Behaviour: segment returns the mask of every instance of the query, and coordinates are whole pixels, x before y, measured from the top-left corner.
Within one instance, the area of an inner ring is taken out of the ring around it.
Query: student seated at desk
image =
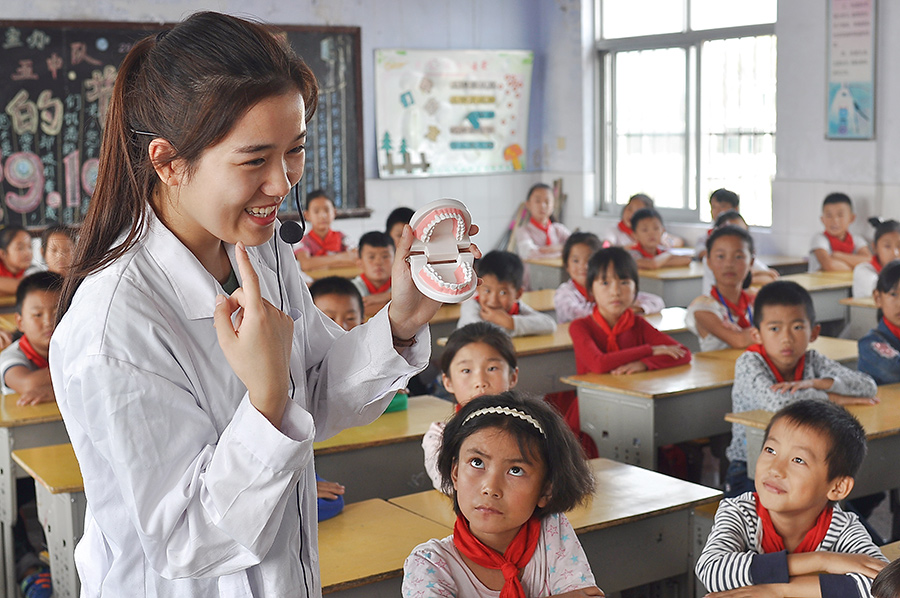
[[[845,367],[813,350],[807,350],[809,344],[819,336],[819,326],[815,324],[815,313],[810,295],[804,288],[792,281],[776,281],[762,288],[755,299],[753,313],[753,334],[755,342],[736,360],[732,399],[732,412],[759,410],[776,411],[788,404],[804,398],[827,400],[843,405],[877,403],[877,386],[870,376]],[[747,454],[746,431],[743,425],[732,424],[732,442],[725,453],[730,461],[726,476],[724,493],[726,497],[735,497],[754,488],[747,474]]]
[[[881,271],[873,295],[878,311],[879,325],[862,337],[858,342],[859,357],[858,362],[858,369],[872,377],[878,385],[900,382],[900,261],[889,262]]]
[[[749,285],[752,277],[750,269],[754,259],[753,239],[746,230],[733,226],[725,226],[715,230],[707,239],[707,262],[716,280],[709,295],[702,295],[693,300],[686,310],[685,326],[698,337],[701,351],[707,351],[731,348],[745,348],[753,343],[752,330],[752,307],[754,295],[745,290]]]
[[[829,402],[810,399],[795,402],[781,409],[770,421],[755,471],[756,489],[721,501],[709,537],[696,565],[696,573],[713,597],[762,596],[780,597],[867,598],[872,581],[887,561],[855,514],[844,512],[836,502],[848,497],[866,452],[866,435],[860,423],[844,409]]]
[[[638,210],[631,219],[631,226],[634,231],[635,243],[628,248],[640,269],[656,269],[664,267],[688,266],[693,258],[688,255],[673,255],[662,243],[665,230],[661,215],[653,208]]]
[[[556,330],[556,322],[551,316],[537,311],[519,299],[524,291],[524,264],[517,254],[505,251],[495,250],[486,254],[475,263],[476,272],[483,282],[478,288],[476,295],[461,304],[457,328],[479,321],[489,322],[500,327],[512,336],[521,336],[551,334]]]
[[[634,301],[638,286],[637,265],[626,249],[609,246],[598,251],[590,258],[586,283],[596,304],[591,315],[572,321],[569,332],[573,342],[577,373],[602,373],[625,374],[686,364],[692,359],[690,351],[667,335],[660,332],[630,309]]]
[[[349,248],[344,234],[331,228],[336,216],[334,204],[330,196],[322,189],[316,189],[307,195],[307,207],[304,213],[304,218],[310,224],[310,229],[303,237],[295,250],[295,255],[302,270],[306,271],[333,267],[343,267],[355,265],[356,257],[353,251]]]
[[[0,295],[15,295],[17,289],[28,268],[32,265],[33,255],[31,235],[22,227],[17,225],[7,225],[0,232]]]
[[[541,258],[556,257],[560,255],[563,245],[571,233],[562,223],[553,221],[552,217],[554,209],[554,197],[550,186],[543,183],[537,183],[529,189],[525,206],[529,216],[529,221],[515,230],[516,250],[518,254],[523,260]]]
[[[442,381],[445,389],[455,396],[457,411],[473,399],[486,394],[498,394],[514,388],[518,379],[517,356],[510,337],[498,327],[488,322],[476,322],[457,329],[450,335],[441,358]],[[438,458],[446,422],[432,422],[422,441],[425,468],[436,490],[441,490],[442,482],[437,466]]]
[[[842,193],[831,193],[824,199],[821,220],[826,229],[822,233],[818,233],[812,238],[809,262],[809,272],[826,271],[849,271],[859,264],[870,260],[872,256],[864,239],[856,241],[848,229],[855,219],[850,197]]]
[[[871,592],[873,598],[900,598],[900,559],[892,562],[879,572],[872,585]]]
[[[868,221],[875,227],[875,232],[873,245],[874,249],[874,254],[871,260],[857,264],[853,269],[852,297],[857,298],[870,297],[875,289],[879,274],[884,266],[900,257],[900,222],[892,219],[888,220],[883,220],[879,218],[872,218]]]
[[[457,517],[452,536],[418,545],[404,563],[403,596],[452,596],[479,597],[496,596],[513,597],[558,595],[573,596],[604,596],[596,585],[589,562],[571,525],[563,513],[590,498],[594,482],[580,445],[560,415],[545,402],[508,392],[474,399],[459,411],[447,425],[438,464],[444,491],[452,496]]]
[[[558,323],[564,323],[590,315],[594,308],[594,303],[587,289],[587,279],[588,263],[591,256],[602,247],[602,243],[596,235],[586,232],[574,232],[564,244],[562,257],[565,270],[571,278],[559,286],[554,294],[554,307]],[[649,293],[638,292],[632,309],[635,313],[659,313],[665,306],[662,297]]]
[[[630,196],[628,203],[622,208],[620,219],[616,226],[609,230],[604,238],[604,242],[607,246],[611,245],[625,247],[629,247],[635,243],[634,233],[631,227],[632,217],[639,209],[654,208],[654,201],[647,194],[640,193]],[[680,247],[684,246],[684,240],[677,236],[665,233],[662,240],[663,245],[667,247]]]
[[[26,275],[45,270],[64,276],[69,272],[74,256],[75,246],[73,229],[63,225],[53,225],[46,228],[41,236],[40,251],[44,266],[32,266],[27,270]]]
[[[704,258],[707,254],[707,248],[706,243],[708,238],[717,227],[717,221],[722,213],[731,212],[739,213],[740,200],[738,194],[725,188],[721,188],[712,192],[709,199],[710,212],[712,225],[707,232],[698,238],[695,247],[695,255],[699,258]]]
[[[370,231],[361,237],[359,243],[357,264],[361,271],[352,281],[361,294],[365,308],[364,313],[365,318],[372,317],[391,300],[391,272],[394,254],[394,243],[390,236],[380,231]]]
[[[386,227],[385,231],[393,240],[395,247],[399,245],[404,225],[408,224],[415,213],[411,208],[405,207],[397,207],[389,215],[386,221]]]
[[[750,268],[752,286],[760,287],[770,282],[779,278],[779,273],[769,267],[761,261],[758,257],[755,256]],[[742,216],[737,211],[728,211],[721,214],[715,222],[714,230],[726,226],[733,226],[741,228],[749,233],[749,228]],[[715,283],[714,275],[708,264],[708,256],[704,256],[702,260],[703,269],[702,288],[702,292],[706,294],[710,293],[712,287]]]
[[[63,281],[61,275],[47,271],[34,273],[24,278],[16,291],[16,325],[23,335],[0,353],[0,373],[3,394],[19,393],[19,405],[36,404],[56,401],[50,377],[48,358],[50,339],[56,324],[57,306]]]

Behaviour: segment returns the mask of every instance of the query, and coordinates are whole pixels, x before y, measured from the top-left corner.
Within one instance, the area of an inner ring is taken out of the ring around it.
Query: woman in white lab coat
[[[426,323],[440,306],[415,290],[406,261],[412,238],[407,226],[392,270],[394,300],[368,323],[346,333],[317,310],[300,278],[290,245],[278,238],[276,212],[303,173],[306,124],[315,109],[317,88],[312,73],[287,45],[260,25],[214,13],[198,13],[166,33],[137,43],[126,57],[119,72],[104,131],[98,182],[78,243],[76,263],[64,289],[49,358],[56,395],[83,474],[88,511],[76,558],[84,596],[319,596],[313,443],[347,427],[366,424],[381,414],[395,391],[429,363],[430,339]]]

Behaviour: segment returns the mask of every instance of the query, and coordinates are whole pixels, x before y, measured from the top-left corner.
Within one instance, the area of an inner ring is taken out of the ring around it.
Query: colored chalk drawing
[[[485,51],[375,50],[375,67],[377,151],[379,176],[383,178],[439,176],[516,171],[526,168],[529,104],[534,53],[527,51]]]

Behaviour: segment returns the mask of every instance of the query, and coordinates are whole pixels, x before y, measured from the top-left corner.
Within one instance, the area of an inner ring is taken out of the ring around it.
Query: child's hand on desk
[[[515,326],[511,315],[501,308],[494,308],[483,306],[480,307],[480,315],[483,320],[494,324],[508,330],[513,330]]]
[[[580,598],[594,596],[604,597],[605,596],[604,592],[595,586],[588,587],[570,591],[563,594],[557,594],[553,596],[556,598]]]
[[[685,355],[685,349],[677,345],[658,345],[652,347],[652,353],[654,356],[659,355],[667,355],[675,359],[679,359]]]
[[[834,393],[828,393],[829,400],[839,405],[845,406],[850,405],[873,405],[877,404],[881,401],[877,396],[873,397],[857,397],[842,395]]]
[[[338,483],[322,480],[317,480],[316,484],[317,490],[317,498],[322,498],[330,500],[333,500],[344,494],[345,490],[344,486]]]
[[[774,384],[770,387],[774,391],[784,393],[795,393],[800,390],[807,389],[811,389],[827,391],[833,387],[833,379],[829,378],[823,379],[807,379],[795,381],[787,381]]]
[[[850,573],[857,573],[873,579],[888,563],[864,554],[850,553],[816,552],[815,554],[819,564],[819,568],[822,572],[840,575]]]
[[[646,371],[649,368],[641,361],[635,361],[620,366],[610,371],[611,374],[616,375],[624,375]]]
[[[52,386],[40,386],[21,393],[17,401],[17,405],[22,406],[54,402],[56,401]]]

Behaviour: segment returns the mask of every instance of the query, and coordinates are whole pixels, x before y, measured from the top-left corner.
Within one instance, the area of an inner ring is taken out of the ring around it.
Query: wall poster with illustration
[[[77,224],[83,219],[96,183],[102,128],[120,63],[135,42],[174,25],[137,23],[30,21],[0,21],[0,224],[17,224],[36,229],[53,224]],[[320,85],[318,111],[309,125],[307,165],[301,188],[304,193],[321,187],[331,193],[340,212],[350,215],[365,211],[363,163],[360,52],[360,29],[355,27],[312,27],[277,25],[315,73]],[[286,202],[282,208],[287,218],[295,207]]]

